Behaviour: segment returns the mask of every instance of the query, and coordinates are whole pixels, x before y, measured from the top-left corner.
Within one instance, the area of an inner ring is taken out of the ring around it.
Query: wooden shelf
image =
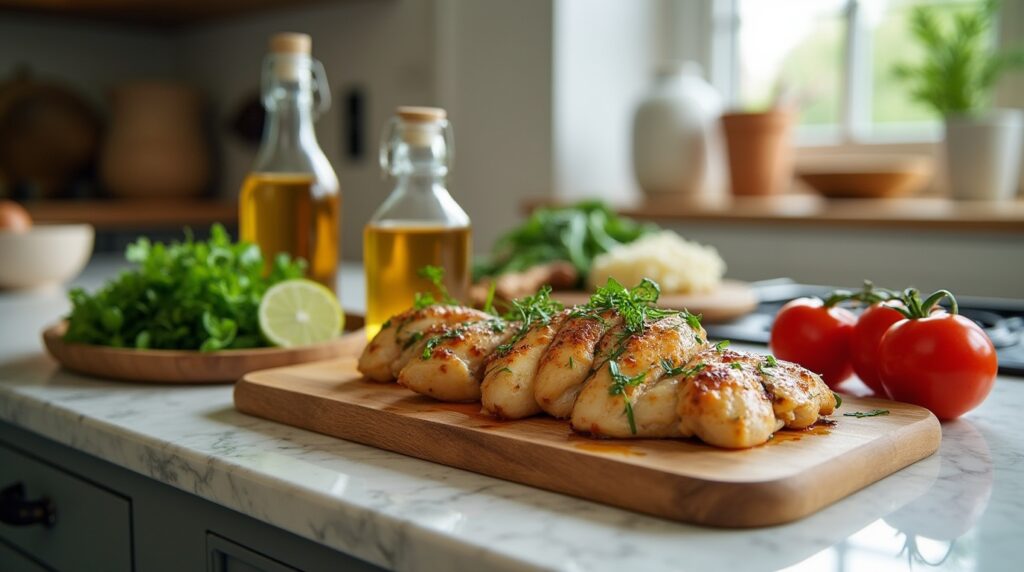
[[[232,225],[237,221],[237,206],[234,202],[192,199],[169,201],[120,200],[98,200],[78,201],[74,200],[29,202],[23,203],[37,224],[78,223],[90,223],[99,230],[140,229],[167,229],[188,226],[205,226],[217,222]]]
[[[796,226],[881,228],[904,230],[929,230],[1016,233],[1024,234],[1024,200],[1004,202],[961,202],[943,198],[926,197],[898,199],[826,199],[817,195],[793,193],[771,197],[679,197],[651,199],[644,198],[612,204],[616,211],[627,216],[649,220]],[[543,204],[553,204],[549,201],[533,201],[527,204],[528,210]]]
[[[323,0],[115,0],[0,0],[0,9],[27,12],[154,25],[181,25],[248,14],[271,8],[293,7],[305,4],[323,3]]]

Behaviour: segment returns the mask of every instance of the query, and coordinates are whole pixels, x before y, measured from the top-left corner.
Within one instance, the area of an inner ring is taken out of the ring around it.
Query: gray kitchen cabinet
[[[224,507],[0,421],[0,491],[18,483],[23,486],[25,502],[50,500],[55,517],[51,526],[32,524],[17,526],[0,523],[0,570],[7,572],[47,570],[147,571],[278,572],[327,570],[361,572],[381,569],[372,565]],[[11,508],[10,499],[3,499],[4,510]]]

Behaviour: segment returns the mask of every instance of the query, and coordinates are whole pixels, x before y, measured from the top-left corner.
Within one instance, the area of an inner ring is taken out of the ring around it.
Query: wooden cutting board
[[[502,422],[480,413],[480,404],[443,404],[396,385],[366,382],[357,371],[354,357],[248,373],[234,386],[235,407],[244,413],[427,460],[673,520],[726,527],[751,527],[778,524],[804,517],[936,451],[941,438],[940,424],[932,414],[921,407],[874,399],[846,398],[840,412],[888,409],[890,415],[865,418],[834,416],[836,424],[799,432],[780,431],[767,445],[740,451],[721,450],[692,440],[596,440],[572,434],[567,422],[544,417]]]
[[[657,305],[664,308],[689,311],[695,314],[700,314],[704,323],[720,323],[732,320],[750,313],[756,308],[759,302],[756,292],[750,284],[742,281],[726,279],[714,292],[695,294],[662,294]],[[567,305],[585,304],[589,299],[591,292],[565,290],[552,292],[552,297]]]

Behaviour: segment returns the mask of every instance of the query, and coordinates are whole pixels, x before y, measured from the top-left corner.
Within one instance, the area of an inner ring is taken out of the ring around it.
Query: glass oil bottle
[[[267,113],[261,146],[253,169],[243,184],[239,200],[239,238],[260,245],[268,269],[279,252],[306,259],[308,276],[335,291],[339,251],[340,192],[336,175],[318,143],[313,125],[315,115],[326,111],[330,103],[330,95],[323,66],[310,56],[312,39],[306,34],[277,34],[270,39],[270,52],[264,60],[262,79],[262,97]]]
[[[412,305],[415,293],[433,291],[432,284],[418,273],[426,265],[440,266],[445,272],[445,285],[456,299],[464,299],[468,292],[471,269],[471,228],[469,218],[448,192],[445,181],[452,161],[451,127],[442,108],[400,107],[385,129],[381,142],[380,161],[384,173],[396,180],[395,188],[367,224],[364,231],[364,263],[366,275],[367,299],[366,331],[369,337],[374,336],[391,316],[406,310]]]

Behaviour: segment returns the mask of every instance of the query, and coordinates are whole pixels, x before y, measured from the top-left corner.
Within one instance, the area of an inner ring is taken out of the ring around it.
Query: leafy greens
[[[502,236],[497,242],[488,260],[478,262],[474,269],[474,279],[522,271],[537,265],[562,260],[571,262],[577,271],[581,285],[589,270],[594,257],[622,244],[629,243],[657,229],[657,225],[640,223],[628,218],[618,216],[600,201],[586,201],[572,206],[539,208],[521,225]]]
[[[258,246],[243,242],[233,243],[222,225],[213,225],[209,241],[196,241],[188,232],[184,241],[167,244],[154,243],[143,237],[127,247],[125,259],[139,266],[123,273],[92,294],[78,288],[68,292],[73,307],[68,319],[67,341],[118,347],[214,351],[264,346],[258,322],[258,309],[262,296],[269,287],[283,280],[303,277],[306,263],[300,259],[292,260],[285,254],[277,255],[265,276],[263,257]]]

